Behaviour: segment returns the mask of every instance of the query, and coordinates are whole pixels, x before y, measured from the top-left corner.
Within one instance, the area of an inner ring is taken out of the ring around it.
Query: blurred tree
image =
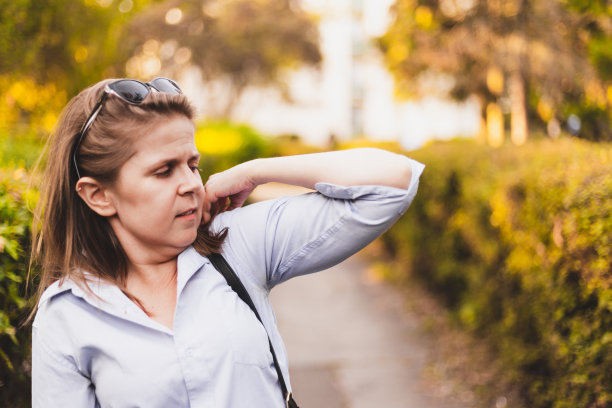
[[[322,60],[318,45],[318,33],[315,22],[298,6],[298,2],[289,0],[167,0],[150,8],[131,23],[130,45],[136,54],[127,64],[129,74],[145,78],[160,73],[177,77],[186,69],[197,67],[204,81],[209,83],[213,81],[229,88],[225,102],[217,100],[216,103],[222,105],[219,116],[229,117],[234,105],[247,85],[283,87],[279,74],[282,69],[296,67],[299,63],[315,66]]]
[[[113,66],[119,59],[127,60],[128,51],[119,40],[121,35],[121,27],[132,14],[150,1],[137,0],[138,8],[131,0],[118,2],[114,4],[112,0],[50,0],[43,2],[31,0],[0,0],[0,73],[4,74],[8,73],[25,75],[40,83],[60,82],[71,95],[99,78],[101,74],[115,75],[117,72]]]
[[[225,79],[231,91],[224,112],[228,113],[247,84],[262,85],[281,85],[278,74],[281,69],[303,63],[315,65],[322,59],[318,47],[318,35],[315,24],[292,0],[229,1],[211,0],[162,1],[155,0],[50,0],[43,2],[31,0],[0,0],[0,130],[14,129],[15,124],[22,123],[30,130],[50,130],[59,112],[69,98],[85,87],[105,77],[122,76],[127,68],[128,75],[148,79],[161,72],[173,76],[192,65],[198,66],[205,81]]]
[[[505,113],[511,113],[511,134],[514,141],[520,145],[526,136],[528,117],[534,125],[544,125],[553,130],[573,115],[584,118],[569,128],[584,137],[599,140],[612,140],[610,109],[612,105],[612,9],[605,0],[398,0],[392,8],[396,18],[388,31],[378,42],[395,77],[399,91],[406,95],[419,95],[418,79],[425,74],[449,74],[453,80],[450,96],[462,100],[474,94],[480,99],[484,117],[489,104],[499,104]]]
[[[49,129],[55,121],[55,117],[70,97],[86,86],[104,77],[115,76],[123,71],[123,64],[129,56],[129,51],[121,40],[123,25],[136,12],[149,4],[151,0],[54,0],[39,1],[33,0],[0,0],[0,128],[7,128],[21,122],[27,123],[27,127],[40,127]]]

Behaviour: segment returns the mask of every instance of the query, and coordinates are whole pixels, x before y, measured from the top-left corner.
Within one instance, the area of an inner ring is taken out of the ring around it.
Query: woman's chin
[[[196,228],[192,233],[185,237],[185,239],[183,242],[183,249],[185,249],[193,244],[197,238],[198,233]]]

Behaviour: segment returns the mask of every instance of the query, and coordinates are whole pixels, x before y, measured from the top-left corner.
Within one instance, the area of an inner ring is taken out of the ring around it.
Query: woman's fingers
[[[232,210],[241,206],[255,187],[249,180],[242,177],[240,172],[236,171],[232,168],[223,172],[214,174],[210,176],[205,185],[205,199],[211,203],[218,203],[216,206],[220,211]],[[222,204],[217,202],[223,200]]]
[[[246,200],[251,191],[249,191],[245,190],[237,194],[230,196],[230,201],[228,209],[230,210],[241,207],[242,205]]]
[[[205,199],[204,200],[202,204],[202,217],[201,224],[207,224],[211,219],[211,203]]]

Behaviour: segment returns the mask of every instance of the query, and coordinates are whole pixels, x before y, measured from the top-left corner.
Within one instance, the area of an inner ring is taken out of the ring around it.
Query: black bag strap
[[[214,253],[207,256],[213,265],[224,277],[231,288],[237,293],[241,300],[247,304],[253,312],[259,321],[263,324],[262,320],[255,306],[246,289],[234,271],[221,254]],[[271,341],[268,334],[269,345],[280,384],[281,389],[286,406],[286,408],[299,408],[297,404],[294,400],[291,392],[288,391],[278,360]]]

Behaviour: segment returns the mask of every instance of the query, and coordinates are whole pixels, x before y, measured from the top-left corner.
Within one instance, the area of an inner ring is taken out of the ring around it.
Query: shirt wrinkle
[[[235,271],[239,277],[244,277],[248,278],[251,283],[256,287],[261,288],[268,290],[267,286],[264,283],[264,286],[260,283],[256,276],[251,272],[251,268],[247,267],[242,261],[242,257],[237,253],[231,245],[226,245],[224,244],[221,250],[223,255],[225,255],[226,259],[230,265],[235,262]],[[236,214],[236,210],[231,210],[228,215],[227,225],[231,225],[233,222],[234,214]],[[251,291],[248,290],[250,286],[245,285],[245,287],[251,296]],[[282,197],[277,200],[281,201]],[[231,235],[232,231],[229,232]],[[267,264],[266,267],[267,270]]]
[[[37,342],[40,346],[43,352],[44,352],[56,362],[73,371],[81,374],[79,369],[75,362],[68,359],[64,356],[59,355],[49,348],[47,344],[43,341],[41,339],[37,339]]]
[[[274,204],[271,209],[267,214],[266,222],[266,226],[268,226],[273,215],[287,205],[288,201],[288,197],[280,197]],[[271,285],[273,272],[271,267],[272,261],[270,256],[264,257],[265,271],[271,271],[266,277],[264,285],[267,293],[269,294],[274,285]],[[268,235],[270,231],[270,228],[265,228],[264,231],[263,243],[264,247],[264,254],[272,254],[274,248],[268,248],[268,242],[274,243],[274,236],[270,242]],[[278,218],[275,223],[278,224]],[[276,228],[273,230],[276,231]]]
[[[227,251],[232,253],[231,259],[235,262],[237,267],[235,271],[241,278],[244,277],[248,278],[251,283],[255,286],[261,288],[260,284],[256,278],[252,273],[249,268],[244,265],[238,256],[232,251]],[[245,287],[251,296],[251,291],[248,291],[249,287],[247,284]],[[267,291],[267,286],[264,286],[263,289]]]
[[[335,223],[320,235],[297,250],[292,254],[288,258],[278,269],[278,273],[277,276],[281,276],[293,266],[297,262],[302,259],[316,248],[318,248],[328,240],[333,234],[339,230],[346,221],[346,214],[342,214]]]

